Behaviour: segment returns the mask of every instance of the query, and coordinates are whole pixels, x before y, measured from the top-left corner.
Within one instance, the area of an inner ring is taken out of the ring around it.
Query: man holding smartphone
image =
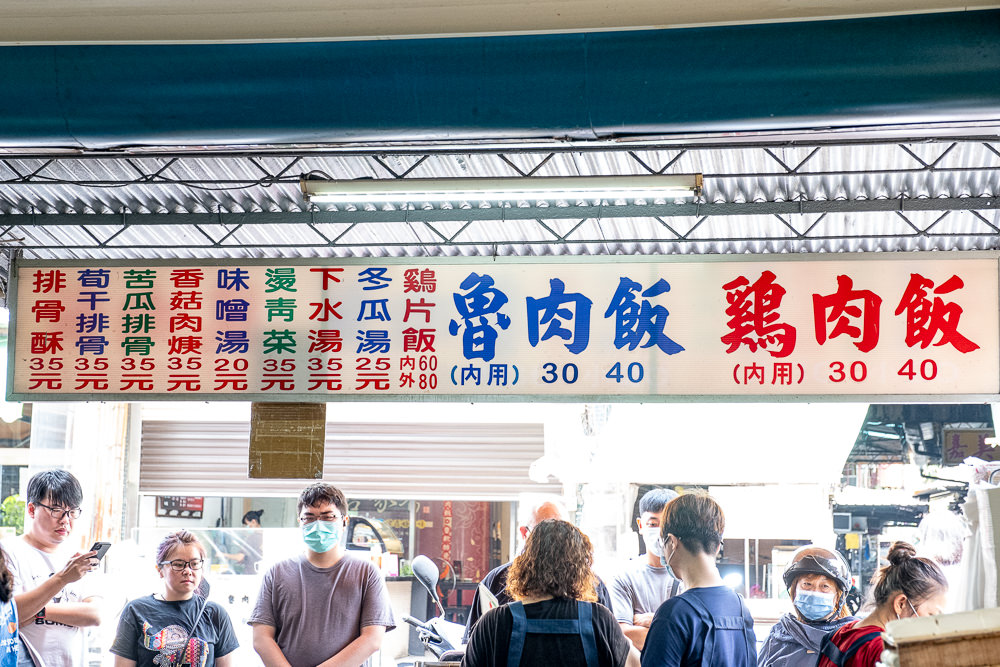
[[[78,480],[69,472],[62,470],[49,470],[35,474],[28,483],[26,512],[32,521],[22,536],[4,540],[2,545],[13,580],[14,597],[17,608],[20,635],[19,666],[50,667],[83,667],[86,663],[86,646],[83,628],[100,624],[97,596],[89,595],[78,582],[97,565],[96,552],[76,553],[67,557],[62,547],[72,533],[75,521],[81,514],[82,490]]]

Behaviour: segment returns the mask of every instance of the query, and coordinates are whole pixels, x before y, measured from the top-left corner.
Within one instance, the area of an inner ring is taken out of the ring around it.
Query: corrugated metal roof
[[[359,151],[207,152],[0,156],[0,239],[32,258],[249,257],[727,253],[885,251],[990,249],[999,247],[1000,140],[995,137],[926,140],[789,143],[596,146],[585,144],[529,149],[514,145],[480,149]],[[367,204],[309,207],[299,192],[299,175],[316,172],[334,179],[432,178],[643,174],[659,172],[704,174],[704,192],[696,202],[634,201],[453,202],[400,208]]]

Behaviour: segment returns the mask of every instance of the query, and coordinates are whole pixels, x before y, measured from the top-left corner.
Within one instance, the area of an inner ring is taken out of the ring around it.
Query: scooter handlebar
[[[413,617],[408,615],[403,615],[402,618],[404,622],[419,629],[437,636],[439,636],[436,630],[432,626],[420,621]]]

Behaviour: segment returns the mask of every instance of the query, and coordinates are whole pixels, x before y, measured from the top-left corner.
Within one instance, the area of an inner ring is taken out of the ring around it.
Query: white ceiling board
[[[833,532],[832,514],[829,501],[829,490],[820,485],[797,483],[798,479],[792,478],[780,485],[762,486],[711,486],[709,492],[723,509],[725,520],[724,537],[728,539],[742,539],[806,540],[820,544],[832,542]]]
[[[583,481],[614,481],[636,483],[683,485],[781,484],[830,485],[839,481],[846,460],[867,414],[868,404],[848,403],[780,404],[728,404],[695,403],[689,404],[612,404],[607,423],[598,435],[587,439],[570,428],[558,434],[546,428],[546,455],[577,463],[576,475]]]
[[[475,0],[303,0],[293,3],[275,3],[270,0],[216,0],[205,2],[179,0],[0,0],[0,44],[225,42],[299,41],[583,31],[698,26],[982,9],[997,6],[996,1],[974,1],[957,6],[946,0],[816,0],[721,0],[714,2],[696,3],[673,0],[632,0],[613,2],[602,0],[550,0],[546,2]]]

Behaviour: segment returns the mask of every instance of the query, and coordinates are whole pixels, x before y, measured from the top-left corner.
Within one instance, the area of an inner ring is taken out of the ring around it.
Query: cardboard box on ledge
[[[886,650],[881,658],[884,665],[897,667],[1000,667],[1000,609],[986,609],[976,611],[927,617],[910,618],[889,622],[884,637]]]

